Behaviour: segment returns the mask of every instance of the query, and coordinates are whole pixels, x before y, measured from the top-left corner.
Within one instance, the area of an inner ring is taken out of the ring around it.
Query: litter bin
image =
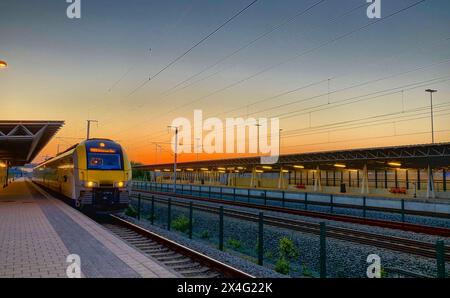
[[[340,186],[340,192],[342,193],[346,193],[346,184],[345,183],[341,183]]]

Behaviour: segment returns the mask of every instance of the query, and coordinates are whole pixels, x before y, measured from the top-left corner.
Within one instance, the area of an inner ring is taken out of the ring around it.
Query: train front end
[[[76,204],[77,207],[90,207],[97,211],[110,211],[123,209],[128,206],[131,187],[132,172],[130,163],[126,154],[120,145],[114,141],[103,139],[91,139],[84,142],[77,147],[75,156],[78,160],[75,163],[79,165],[78,176],[80,189],[78,198]]]

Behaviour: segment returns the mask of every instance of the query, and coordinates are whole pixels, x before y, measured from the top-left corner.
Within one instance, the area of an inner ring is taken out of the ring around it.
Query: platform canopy
[[[25,164],[31,162],[59,130],[64,125],[64,121],[24,121],[0,120],[0,160],[8,162],[11,166],[20,166]]]
[[[375,169],[378,168],[382,169],[388,167],[390,162],[400,163],[403,168],[425,168],[429,165],[435,168],[440,167],[450,167],[450,143],[446,143],[409,145],[389,147],[366,148],[358,149],[304,153],[281,155],[275,167],[288,167],[296,165],[301,165],[308,169],[316,169],[318,165],[322,169],[333,169],[335,164],[340,163],[344,164],[349,168],[363,168],[365,164],[369,168]],[[180,169],[187,168],[236,167],[241,166],[250,169],[261,165],[259,157],[239,158],[184,162],[177,163]],[[133,168],[144,170],[152,170],[164,168],[170,168],[174,165],[170,163],[168,164],[160,164],[136,166]]]

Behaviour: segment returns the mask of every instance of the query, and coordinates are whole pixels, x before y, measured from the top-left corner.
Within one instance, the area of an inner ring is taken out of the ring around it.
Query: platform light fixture
[[[209,171],[209,169],[207,168],[201,168],[201,171]]]
[[[304,169],[304,166],[302,165],[294,165],[293,167],[297,169]]]
[[[263,169],[271,170],[273,168],[270,166],[262,166]]]
[[[346,168],[346,165],[345,164],[341,164],[338,163],[334,164],[334,167],[341,168]]]
[[[394,167],[400,167],[402,164],[398,162],[388,162],[388,165]]]
[[[224,171],[227,169],[223,167],[221,167],[216,168],[220,171]]]
[[[262,170],[255,170],[256,173],[264,173],[264,171]]]
[[[186,171],[192,172],[195,170],[192,168],[187,168]]]
[[[0,61],[0,69],[3,69],[8,67],[8,65],[5,61],[1,60]]]

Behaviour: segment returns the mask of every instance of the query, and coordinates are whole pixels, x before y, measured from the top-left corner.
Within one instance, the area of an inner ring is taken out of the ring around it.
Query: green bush
[[[240,241],[236,239],[231,238],[231,239],[228,240],[228,244],[232,249],[236,250],[240,249],[242,245]]]
[[[268,251],[265,253],[265,257],[270,260],[272,260],[274,256],[273,252],[272,251]]]
[[[383,266],[382,268],[381,266],[380,271],[380,278],[388,278],[388,274]]]
[[[299,254],[292,240],[286,237],[282,237],[279,241],[279,253],[280,257],[285,258],[283,259],[289,260],[297,258]]]
[[[125,211],[125,215],[132,217],[136,217],[137,215],[137,211],[133,206],[129,205],[127,209]]]
[[[210,237],[209,231],[207,230],[205,230],[201,233],[200,237],[203,239],[209,239]]]
[[[152,220],[152,216],[154,221],[158,218],[157,217],[155,213],[153,216],[151,214],[147,216],[147,220],[151,221]]]
[[[302,272],[303,276],[308,277],[313,277],[313,274],[312,273],[308,268],[304,262],[302,265]]]
[[[182,215],[173,220],[172,221],[171,225],[173,228],[174,229],[183,233],[188,233],[189,231],[189,218],[185,217],[187,216]]]
[[[290,265],[289,261],[287,261],[284,257],[280,257],[277,262],[275,266],[275,271],[282,274],[287,275],[289,274],[290,270]]]

